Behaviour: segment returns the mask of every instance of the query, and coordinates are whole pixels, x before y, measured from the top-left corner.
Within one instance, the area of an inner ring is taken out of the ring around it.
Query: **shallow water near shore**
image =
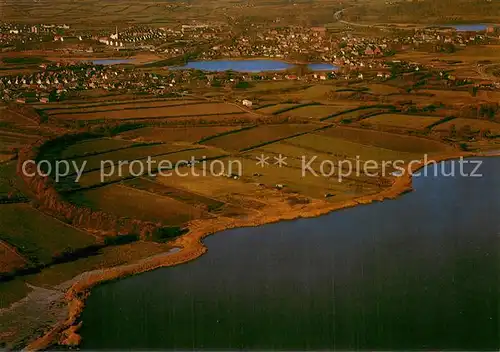
[[[488,27],[488,25],[478,23],[480,24],[452,24],[438,25],[441,27],[453,28],[459,32],[476,32],[485,31]]]
[[[282,71],[294,67],[295,65],[284,61],[267,59],[249,59],[247,60],[216,60],[196,61],[188,62],[185,66],[172,67],[172,69],[195,69],[207,71],[218,71],[218,72],[230,70],[238,72],[254,72],[252,73],[271,71]],[[308,64],[307,67],[313,71],[333,71],[339,68],[328,63],[318,63],[316,64]]]
[[[479,170],[483,177],[434,177],[434,167],[428,167],[428,175],[414,178],[415,191],[397,199],[338,211],[322,217],[277,223],[255,228],[244,228],[225,231],[207,238],[208,253],[191,263],[157,270],[99,286],[93,289],[82,316],[83,349],[285,349],[289,350],[324,349],[421,349],[499,350],[498,294],[500,211],[500,158],[476,158],[484,162]],[[448,172],[454,160],[442,163]],[[465,170],[471,172],[475,165],[465,164]]]

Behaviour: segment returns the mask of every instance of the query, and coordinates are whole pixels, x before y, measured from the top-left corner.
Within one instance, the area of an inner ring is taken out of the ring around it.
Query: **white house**
[[[243,101],[242,99],[242,103],[244,106],[251,107],[252,107],[253,104],[252,101],[245,99]]]

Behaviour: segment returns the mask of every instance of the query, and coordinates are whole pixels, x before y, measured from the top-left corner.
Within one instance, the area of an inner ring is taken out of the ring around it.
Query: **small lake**
[[[253,60],[220,60],[198,61],[188,62],[185,66],[172,67],[172,69],[194,69],[219,72],[230,70],[238,72],[256,72],[279,71],[283,71],[295,66],[296,65],[278,60],[274,60],[257,59]],[[333,71],[338,69],[338,67],[334,65],[326,63],[317,63],[315,64],[307,64],[308,68],[313,71]]]
[[[442,27],[453,28],[460,32],[465,32],[469,31],[474,32],[486,31],[488,27],[488,25],[484,24],[447,24],[445,25],[439,25],[437,26]]]
[[[429,175],[414,178],[415,191],[393,200],[347,209],[316,218],[282,222],[259,227],[228,230],[207,238],[208,253],[191,263],[157,270],[99,286],[92,291],[82,316],[83,349],[94,350],[110,349],[119,350],[142,349],[175,350],[333,350],[499,350],[499,268],[500,158],[480,158],[482,178],[433,176],[435,170],[442,167],[449,173],[453,160],[428,167]],[[474,166],[466,163],[465,170],[468,174]]]
[[[124,64],[128,64],[133,62],[135,60],[131,59],[101,59],[97,60],[92,60],[91,62],[96,65],[107,65]]]

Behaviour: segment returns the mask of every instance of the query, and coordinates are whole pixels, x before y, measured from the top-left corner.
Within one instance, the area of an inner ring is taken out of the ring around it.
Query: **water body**
[[[171,67],[174,69],[195,69],[207,71],[213,71],[220,72],[230,70],[238,72],[257,72],[278,71],[282,71],[294,67],[295,65],[279,60],[274,60],[256,59],[254,60],[220,60],[198,61],[188,62],[186,65],[177,67]],[[308,66],[310,70],[317,71],[331,71],[339,69],[336,66],[325,63],[320,63],[318,64],[309,64]]]
[[[453,28],[457,30],[457,31],[466,32],[468,31],[475,32],[485,31],[488,27],[486,24],[461,24],[459,25],[441,25],[439,26],[444,27]]]
[[[161,269],[99,286],[92,291],[83,314],[83,349],[175,349],[186,350],[213,349],[308,350],[312,349],[387,350],[429,349],[476,350],[499,348],[499,290],[500,178],[500,158],[485,158],[481,167],[482,178],[433,177],[434,167],[429,167],[428,177],[417,177],[414,181],[415,191],[397,199],[338,211],[322,217],[277,223],[260,227],[229,230],[207,238],[208,253],[193,262],[175,267]],[[450,172],[452,162],[444,162],[445,171]]]
[[[92,63],[96,65],[108,65],[123,64],[127,64],[133,62],[133,59],[102,59],[100,60],[93,60]]]

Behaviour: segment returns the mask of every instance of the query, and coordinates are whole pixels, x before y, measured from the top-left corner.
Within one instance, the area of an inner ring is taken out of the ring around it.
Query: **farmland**
[[[0,241],[0,272],[11,272],[15,270],[23,267],[27,263],[26,259],[19,254],[14,247],[10,246],[4,241]]]
[[[375,125],[387,126],[410,129],[423,129],[435,123],[442,119],[438,117],[428,116],[413,115],[395,114],[383,114],[371,117],[363,121],[363,122]]]
[[[78,114],[102,112],[109,112],[119,110],[129,110],[144,109],[190,105],[194,105],[204,102],[189,100],[154,100],[150,101],[146,100],[140,100],[138,101],[103,104],[105,103],[97,104],[88,104],[86,107],[84,104],[80,104],[65,108],[49,109],[44,109],[49,115],[53,116],[69,114]]]
[[[453,125],[458,131],[466,126],[470,126],[472,130],[479,131],[488,131],[488,129],[492,133],[496,135],[500,135],[500,123],[490,121],[474,119],[456,118],[445,122],[434,127],[435,130],[440,131],[448,131]]]
[[[371,146],[398,151],[413,153],[425,153],[440,152],[446,149],[447,146],[434,140],[430,140],[421,138],[390,133],[350,127],[338,127],[336,128],[329,128],[321,131],[320,134],[331,137],[344,139],[345,140]]]
[[[305,124],[301,125],[287,124],[281,124],[279,125],[266,125],[235,132],[211,139],[205,142],[205,144],[228,150],[243,150],[292,136],[310,131],[317,126]]]
[[[71,24],[71,31],[88,30],[89,24],[74,20],[87,13],[100,33],[70,38],[63,44],[49,37],[45,49],[28,50],[17,57],[34,60],[23,68],[15,68],[16,52],[1,53],[1,74],[24,69],[41,76],[3,83],[6,103],[0,107],[0,280],[0,309],[24,298],[42,294],[62,297],[74,278],[90,269],[109,274],[108,268],[125,264],[146,263],[154,255],[170,264],[182,262],[165,253],[174,246],[183,262],[196,258],[206,249],[199,243],[204,235],[233,227],[252,226],[292,218],[320,215],[330,211],[390,198],[409,190],[409,179],[397,177],[395,161],[404,166],[427,157],[438,158],[498,150],[500,129],[497,86],[485,78],[494,65],[478,63],[469,47],[444,55],[437,46],[432,53],[409,49],[403,58],[391,48],[408,45],[388,39],[384,55],[368,57],[362,53],[378,34],[364,28],[359,42],[341,22],[328,23],[323,34],[320,18],[335,21],[332,14],[348,4],[329,1],[315,5],[299,0],[285,13],[280,10],[286,0],[241,4],[229,1],[202,3],[197,1],[139,4],[128,2],[118,4],[108,0],[80,3],[58,0],[58,12],[54,14],[54,3],[21,1],[7,5],[6,18],[37,17]],[[231,47],[240,46],[242,56],[269,46],[247,42],[274,36],[295,43],[279,50],[292,51],[296,41],[301,54],[296,58],[269,56],[300,64],[284,72],[205,72],[198,70],[171,70],[169,61],[215,60],[220,55],[234,56]],[[46,324],[48,311],[65,318],[67,302],[60,299],[28,312],[16,305],[0,317],[0,325],[25,326],[25,315],[31,326],[25,331],[0,328],[0,339],[6,336],[8,346],[19,346],[54,325]],[[18,166],[27,160],[69,161],[82,168],[60,178],[26,176]],[[331,55],[337,50],[338,71],[321,74],[306,70],[305,61],[333,61]],[[102,68],[92,64],[67,64],[73,60],[131,59],[133,63]],[[118,30],[126,49],[118,50],[97,40]],[[496,45],[476,46],[478,57],[494,61]],[[314,47],[319,53],[306,53],[300,50],[311,42],[323,42],[324,35],[334,40]],[[203,25],[191,31],[181,25],[202,18]],[[290,33],[315,28],[305,40]],[[153,23],[159,28],[134,28],[132,24]],[[57,340],[66,344],[75,336],[64,333]],[[301,23],[284,34],[280,31],[291,23]],[[38,67],[37,60],[52,61],[47,68]],[[456,57],[465,61],[451,65],[445,61]],[[255,24],[248,33],[242,30],[248,21]],[[74,55],[60,49],[69,42]],[[473,72],[477,79],[468,81],[464,72]],[[139,44],[156,48],[141,52]],[[91,48],[96,52],[83,53],[82,48]],[[98,71],[109,71],[110,80]],[[135,42],[137,35],[149,38]]]
[[[283,110],[292,108],[296,106],[298,106],[298,104],[288,103],[280,103],[282,104],[278,104],[264,107],[258,110],[259,113],[268,114],[274,114],[278,113]]]
[[[124,110],[120,107],[116,107],[116,109],[105,111],[74,113],[63,113],[55,115],[58,119],[69,120],[105,120],[144,119],[169,118],[174,117],[216,115],[226,114],[243,113],[241,109],[233,105],[220,103],[208,103],[204,104],[183,104],[175,106],[149,107],[146,109],[136,109]]]
[[[136,218],[149,221],[160,222],[166,225],[184,225],[187,221],[202,217],[203,211],[184,203],[169,197],[116,184],[113,184],[95,189],[81,192],[73,193],[70,198],[74,203],[94,209],[99,209],[123,217]]]
[[[146,127],[126,132],[120,134],[120,137],[127,140],[154,142],[177,142],[181,141],[194,143],[204,139],[237,130],[241,127],[237,126],[198,126],[186,127],[181,126],[177,127]]]
[[[87,155],[98,154],[113,150],[127,148],[133,146],[134,142],[117,139],[107,138],[100,139],[92,139],[74,143],[75,144],[70,145],[61,152],[58,157],[62,159],[73,158],[79,157]]]
[[[23,256],[27,258],[33,263],[49,263],[54,256],[60,255],[65,251],[78,249],[95,243],[95,238],[89,234],[75,229],[36,210],[25,204],[6,204],[1,206],[0,229],[2,235],[2,239],[17,249]],[[29,219],[31,221],[23,221]]]
[[[63,181],[63,185],[70,186],[71,189],[78,186],[83,187],[90,187],[98,185],[103,182],[116,182],[120,180],[130,178],[134,175],[140,175],[149,172],[148,165],[150,163],[152,172],[156,173],[159,166],[167,168],[170,164],[174,166],[178,163],[185,163],[189,161],[193,158],[200,160],[204,158],[211,158],[223,156],[228,153],[224,151],[216,148],[195,147],[185,148],[178,147],[170,152],[160,154],[155,156],[142,154],[137,158],[133,158],[125,151],[120,151],[124,154],[124,158],[120,164],[120,157],[113,152],[108,157],[112,159],[105,159],[101,156],[92,157],[92,168],[87,165],[85,171],[77,184],[74,183],[74,176]],[[114,160],[116,164],[111,165],[110,161],[101,165],[102,160]],[[127,163],[123,161],[134,161],[134,163]],[[150,157],[150,162],[148,163],[147,157]],[[164,170],[165,174],[168,171]]]
[[[347,109],[345,105],[311,105],[298,108],[282,113],[283,115],[288,116],[306,118],[311,118],[316,119],[325,118],[331,115],[338,113]]]

